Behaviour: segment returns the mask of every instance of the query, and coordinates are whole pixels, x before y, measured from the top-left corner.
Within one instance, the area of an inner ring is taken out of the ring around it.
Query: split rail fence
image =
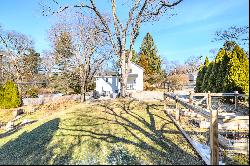
[[[209,165],[219,165],[221,160],[222,162],[225,158],[225,154],[229,152],[233,154],[242,154],[248,156],[249,152],[249,116],[240,116],[235,113],[227,113],[229,112],[220,113],[220,108],[213,108],[215,102],[218,97],[230,97],[234,99],[233,111],[236,112],[239,110],[239,98],[248,98],[248,96],[244,94],[240,94],[236,91],[233,93],[195,93],[189,92],[189,95],[179,95],[171,93],[164,93],[164,108],[166,112],[172,119],[180,129],[184,135],[193,146],[205,162]],[[200,135],[206,140],[201,144],[193,141],[194,136]],[[205,144],[207,145],[207,154],[211,154],[209,158],[208,155],[205,155],[205,151],[200,148],[199,149],[197,144],[201,145]],[[168,104],[170,100],[174,101],[174,108],[169,108]],[[232,159],[232,156],[230,157],[226,157]],[[190,125],[192,127],[187,127]]]

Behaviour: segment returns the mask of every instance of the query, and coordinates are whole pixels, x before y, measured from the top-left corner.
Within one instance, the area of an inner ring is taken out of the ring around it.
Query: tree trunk
[[[86,57],[84,66],[83,63],[80,68],[80,72],[82,84],[81,91],[81,102],[85,102],[86,101],[86,97],[87,83],[87,78],[90,70],[89,66],[90,62],[90,56],[89,56],[87,57]]]
[[[127,83],[127,78],[125,73],[122,73],[121,78],[121,95],[122,97],[126,97],[126,89],[127,85],[126,87]]]
[[[127,81],[126,62],[125,55],[125,51],[124,51],[121,56],[121,66],[120,64],[121,68],[121,78],[120,82],[121,86],[120,89],[121,87],[120,94],[121,92],[121,97],[126,97],[126,89]]]
[[[81,102],[85,102],[86,100],[86,94],[85,81],[82,82],[81,93]]]
[[[85,92],[85,82],[86,84],[85,78],[86,80],[85,75],[84,67],[82,64],[80,67],[80,76],[82,85],[81,88],[81,96],[80,100],[81,102],[85,102],[86,101],[85,94],[86,90]]]
[[[86,74],[84,73],[82,77],[82,81],[81,94],[81,102],[85,102],[86,100]]]

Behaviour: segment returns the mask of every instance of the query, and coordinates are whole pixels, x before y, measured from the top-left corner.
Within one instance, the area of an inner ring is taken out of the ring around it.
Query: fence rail
[[[212,109],[212,97],[225,97],[230,96],[234,97],[235,104],[234,105],[234,109],[237,110],[239,106],[238,99],[239,96],[244,97],[249,96],[245,94],[240,94],[236,91],[233,93],[194,93],[190,92],[189,95],[179,95],[171,93],[164,93],[164,100],[169,98],[175,101],[175,109],[167,109],[166,101],[164,103],[164,107],[167,112],[174,111],[175,115],[174,120],[179,128],[182,130],[180,126],[179,127],[180,118],[184,114],[181,112],[188,112],[192,111],[201,116],[209,121],[208,123],[210,142],[210,165],[219,165],[219,145],[229,146],[225,150],[237,150],[246,151],[247,155],[249,146],[248,143],[248,139],[244,140],[245,141],[237,140],[233,141],[229,140],[224,140],[222,135],[235,134],[235,130],[237,130],[237,134],[249,134],[249,116],[236,116],[235,114],[229,113],[225,115],[219,115],[217,109]],[[217,124],[222,123],[228,123],[231,122],[237,122],[238,126],[235,126],[235,129],[233,130],[229,128],[222,128]],[[233,142],[234,144],[241,143],[246,143],[248,147],[247,150],[244,145],[244,148],[236,146],[235,147],[231,145]],[[248,123],[248,128],[244,129],[240,128],[240,122]],[[194,97],[203,95],[202,101],[195,102]],[[201,104],[206,99],[206,108],[202,108],[202,107],[194,104]],[[178,96],[184,96],[182,97],[188,96],[188,98],[184,99]],[[181,109],[181,105],[187,109],[183,110]],[[203,153],[199,155],[204,159]],[[183,131],[183,133],[186,137],[187,133]],[[189,137],[186,139],[190,139]],[[208,163],[208,161],[205,162]],[[199,154],[199,150],[198,151]]]

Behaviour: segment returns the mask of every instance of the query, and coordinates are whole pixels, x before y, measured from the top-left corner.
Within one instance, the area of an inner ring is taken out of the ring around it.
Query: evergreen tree
[[[224,81],[225,77],[226,74],[228,69],[227,66],[232,55],[230,54],[232,54],[231,51],[225,51],[225,55],[223,56],[219,66],[218,69],[218,71],[216,75],[216,82],[215,86],[216,88],[216,92],[219,93],[223,92]]]
[[[241,46],[237,45],[234,50],[236,51],[237,57],[240,63],[241,75],[240,73],[239,80],[240,82],[238,83],[239,87],[243,90],[241,91],[247,94],[248,92],[249,94],[249,60],[245,51],[241,48],[239,47]]]
[[[224,55],[225,57],[226,52],[224,48],[221,48],[218,53],[216,57],[215,58],[215,62],[213,66],[212,71],[209,78],[210,85],[216,85],[217,80],[218,78],[219,68],[223,59]],[[220,92],[221,90],[222,89],[218,89],[220,88],[216,86],[212,86],[211,91],[212,92]]]
[[[138,66],[139,65],[144,68],[144,72],[147,76],[148,75],[152,74],[152,70],[149,66],[148,68],[149,64],[148,57],[143,53],[145,52],[141,52],[138,62]]]
[[[25,80],[29,81],[33,79],[36,74],[38,74],[39,69],[40,71],[41,59],[40,54],[38,53],[33,49],[29,49],[29,52],[22,57],[22,59],[23,67],[22,65],[23,71],[23,75],[25,79]]]
[[[206,92],[211,91],[211,87],[214,85],[210,85],[209,78],[211,74],[214,63],[213,61],[209,63],[208,67],[204,76],[203,81],[201,88],[202,93],[203,92]]]
[[[55,51],[56,55],[61,57],[68,58],[73,55],[72,50],[73,50],[72,43],[72,39],[69,33],[70,32],[61,32],[57,39],[56,38],[55,45]]]
[[[209,61],[207,55],[203,66],[201,65],[196,79],[196,83],[195,92],[197,93],[201,92],[201,89],[204,77],[209,64]]]
[[[3,105],[3,103],[4,95],[3,97],[4,93],[4,89],[0,83],[0,109]]]
[[[7,81],[4,87],[4,97],[2,107],[5,108],[15,108],[20,106],[21,104],[21,96],[19,95],[19,91],[17,86],[15,85],[13,81]]]
[[[236,42],[232,41],[226,41],[223,46],[225,47],[223,48],[227,51],[228,51],[232,52],[235,46],[237,46]]]
[[[161,71],[161,60],[157,52],[157,48],[151,35],[149,34],[151,33],[147,33],[143,40],[140,50],[140,56],[139,56],[137,64],[144,68],[146,76],[147,75],[152,75],[156,73],[160,73]],[[144,62],[147,61],[147,63]]]
[[[137,63],[138,59],[138,56],[135,50],[132,50],[132,55],[131,62]]]
[[[227,71],[225,76],[224,79],[223,90],[224,92],[228,92],[239,91],[239,93],[248,93],[249,91],[249,63],[245,53],[238,45],[236,45],[233,50],[231,54],[231,56],[226,67],[227,67]]]
[[[70,61],[70,59],[73,55],[73,42],[69,32],[60,32],[59,36],[58,36],[54,42],[55,47],[54,49],[55,53],[55,57],[56,63],[58,67],[58,69],[62,71],[66,71],[70,66],[69,67]]]

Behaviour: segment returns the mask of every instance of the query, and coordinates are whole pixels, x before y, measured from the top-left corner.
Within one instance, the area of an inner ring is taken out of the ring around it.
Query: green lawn
[[[30,125],[10,135],[3,137],[0,136],[0,164],[200,164],[204,164],[171,121],[164,112],[162,103],[156,102],[142,102],[130,100],[118,100],[114,101],[97,102],[90,104],[74,104],[63,111],[53,114],[47,118]]]

